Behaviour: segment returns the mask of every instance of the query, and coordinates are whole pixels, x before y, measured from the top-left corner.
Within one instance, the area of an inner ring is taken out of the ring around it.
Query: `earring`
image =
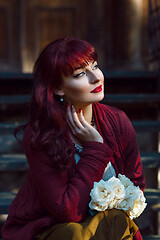
[[[63,102],[64,100],[62,96],[61,95],[60,102]]]

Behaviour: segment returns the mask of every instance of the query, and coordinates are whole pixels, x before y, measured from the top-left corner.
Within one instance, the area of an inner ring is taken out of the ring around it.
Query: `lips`
[[[102,85],[99,86],[95,88],[95,89],[90,92],[92,93],[96,93],[102,91]]]

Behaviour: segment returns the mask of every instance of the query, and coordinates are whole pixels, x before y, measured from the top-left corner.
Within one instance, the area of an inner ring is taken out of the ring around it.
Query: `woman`
[[[34,84],[30,108],[30,117],[24,133],[23,142],[24,150],[28,161],[29,167],[28,175],[25,182],[13,202],[9,210],[9,215],[2,231],[4,240],[20,240],[45,239],[49,240],[74,239],[78,240],[85,239],[124,239],[127,235],[127,239],[142,239],[139,231],[134,222],[130,220],[124,212],[119,210],[114,210],[97,213],[93,218],[89,212],[90,193],[93,186],[94,182],[98,182],[102,179],[104,172],[108,175],[113,172],[117,175],[120,173],[125,175],[137,186],[143,190],[145,186],[144,176],[135,133],[129,120],[123,112],[115,108],[97,103],[104,98],[104,76],[97,64],[97,54],[94,48],[90,44],[85,41],[73,38],[64,38],[53,42],[46,47],[41,53],[35,64],[34,71]],[[106,173],[105,169],[109,162],[112,170]]]

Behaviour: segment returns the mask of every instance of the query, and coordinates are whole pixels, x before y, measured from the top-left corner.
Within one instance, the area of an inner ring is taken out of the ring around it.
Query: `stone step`
[[[160,121],[131,121],[136,132],[159,132],[160,130]]]
[[[146,236],[143,236],[143,240],[160,240],[160,236],[156,235],[150,235]],[[0,240],[3,240],[1,237]]]
[[[8,154],[17,153],[23,153],[23,149],[22,145],[18,142],[14,136],[14,132],[15,128],[21,125],[21,124],[25,124],[22,122],[14,122],[10,123],[0,123],[0,154],[5,154],[10,153]],[[132,124],[135,129],[137,136],[139,136],[143,137],[142,134],[144,134],[144,138],[148,132],[151,136],[151,134],[155,134],[157,137],[158,132],[160,132],[160,121],[133,121]],[[18,134],[18,137],[21,141],[23,137],[23,133],[21,130]],[[145,161],[147,165],[148,165],[151,155],[147,156],[149,157],[145,157]],[[158,155],[154,155],[154,159],[158,157]],[[140,148],[140,152],[145,150],[141,150],[145,148]],[[158,161],[156,164],[160,165],[159,164]]]
[[[143,167],[148,168],[159,168],[160,166],[160,153],[156,152],[141,152],[141,158],[143,166]]]
[[[159,208],[160,200],[160,189],[145,189],[145,191],[144,193],[147,200],[148,205],[152,206],[152,209],[155,211],[160,211],[160,206]],[[8,192],[0,192],[0,214],[6,214],[8,213],[8,209],[9,207],[16,195],[16,193]]]
[[[143,240],[160,240],[160,235],[144,235],[143,238]]]
[[[148,120],[144,121],[131,121],[136,131],[143,131],[156,132],[160,131],[160,121],[151,121]],[[0,123],[0,129],[1,135],[4,134],[13,133],[14,129],[20,125],[22,125],[26,123],[17,122],[13,122],[15,123]]]
[[[8,209],[16,195],[16,193],[8,192],[0,192],[0,214],[6,214],[8,213]]]
[[[140,78],[149,78],[153,79],[154,78],[158,78],[160,75],[160,71],[149,71],[143,70],[135,71],[113,70],[105,70],[104,68],[103,72],[106,78],[135,78],[133,79]],[[23,81],[25,79],[32,79],[33,77],[32,73],[28,73],[14,72],[0,72],[0,79],[6,81],[4,80],[11,79],[21,80]]]
[[[18,154],[12,153],[14,154],[1,154],[0,157],[0,171],[24,171],[28,170],[28,166],[26,158],[24,154]],[[154,152],[147,153],[143,152],[145,153],[141,153],[141,158],[143,165],[143,167],[148,168],[156,168],[160,167],[160,153]]]
[[[5,96],[1,95],[0,98],[0,105],[16,105],[25,104],[29,102],[31,96],[26,94],[27,95],[23,94],[25,95],[3,95]]]
[[[160,211],[160,189],[158,189],[146,188],[144,192],[145,196],[146,197],[148,206],[151,206],[151,209],[155,211],[156,212]]]
[[[101,102],[105,104],[120,103],[160,103],[160,94],[105,94],[105,96],[103,100]],[[22,95],[1,95],[0,98],[0,105],[14,105],[27,104],[29,101],[32,95],[26,94]]]
[[[28,170],[28,165],[25,154],[3,154],[5,155],[0,155],[0,171],[24,171]]]
[[[147,236],[142,236],[143,238],[143,240],[160,240],[160,235],[145,235]],[[0,240],[5,240],[1,238],[0,238]]]
[[[105,77],[111,79],[109,78],[116,79],[114,78],[123,79],[144,79],[142,78],[148,79],[152,79],[159,78],[160,74],[160,71],[132,71],[116,70],[117,71],[111,70],[104,70],[103,72],[105,76]]]
[[[105,104],[120,103],[151,103],[160,103],[160,94],[105,94],[105,96],[103,100],[101,102]]]

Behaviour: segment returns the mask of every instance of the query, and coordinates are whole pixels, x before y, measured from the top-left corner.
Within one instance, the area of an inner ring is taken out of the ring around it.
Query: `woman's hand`
[[[103,139],[99,132],[86,121],[81,110],[79,114],[77,114],[74,106],[72,106],[72,110],[70,106],[68,106],[67,109],[67,118],[68,124],[70,128],[71,133],[76,137],[82,142],[91,141],[95,141],[103,143]]]

